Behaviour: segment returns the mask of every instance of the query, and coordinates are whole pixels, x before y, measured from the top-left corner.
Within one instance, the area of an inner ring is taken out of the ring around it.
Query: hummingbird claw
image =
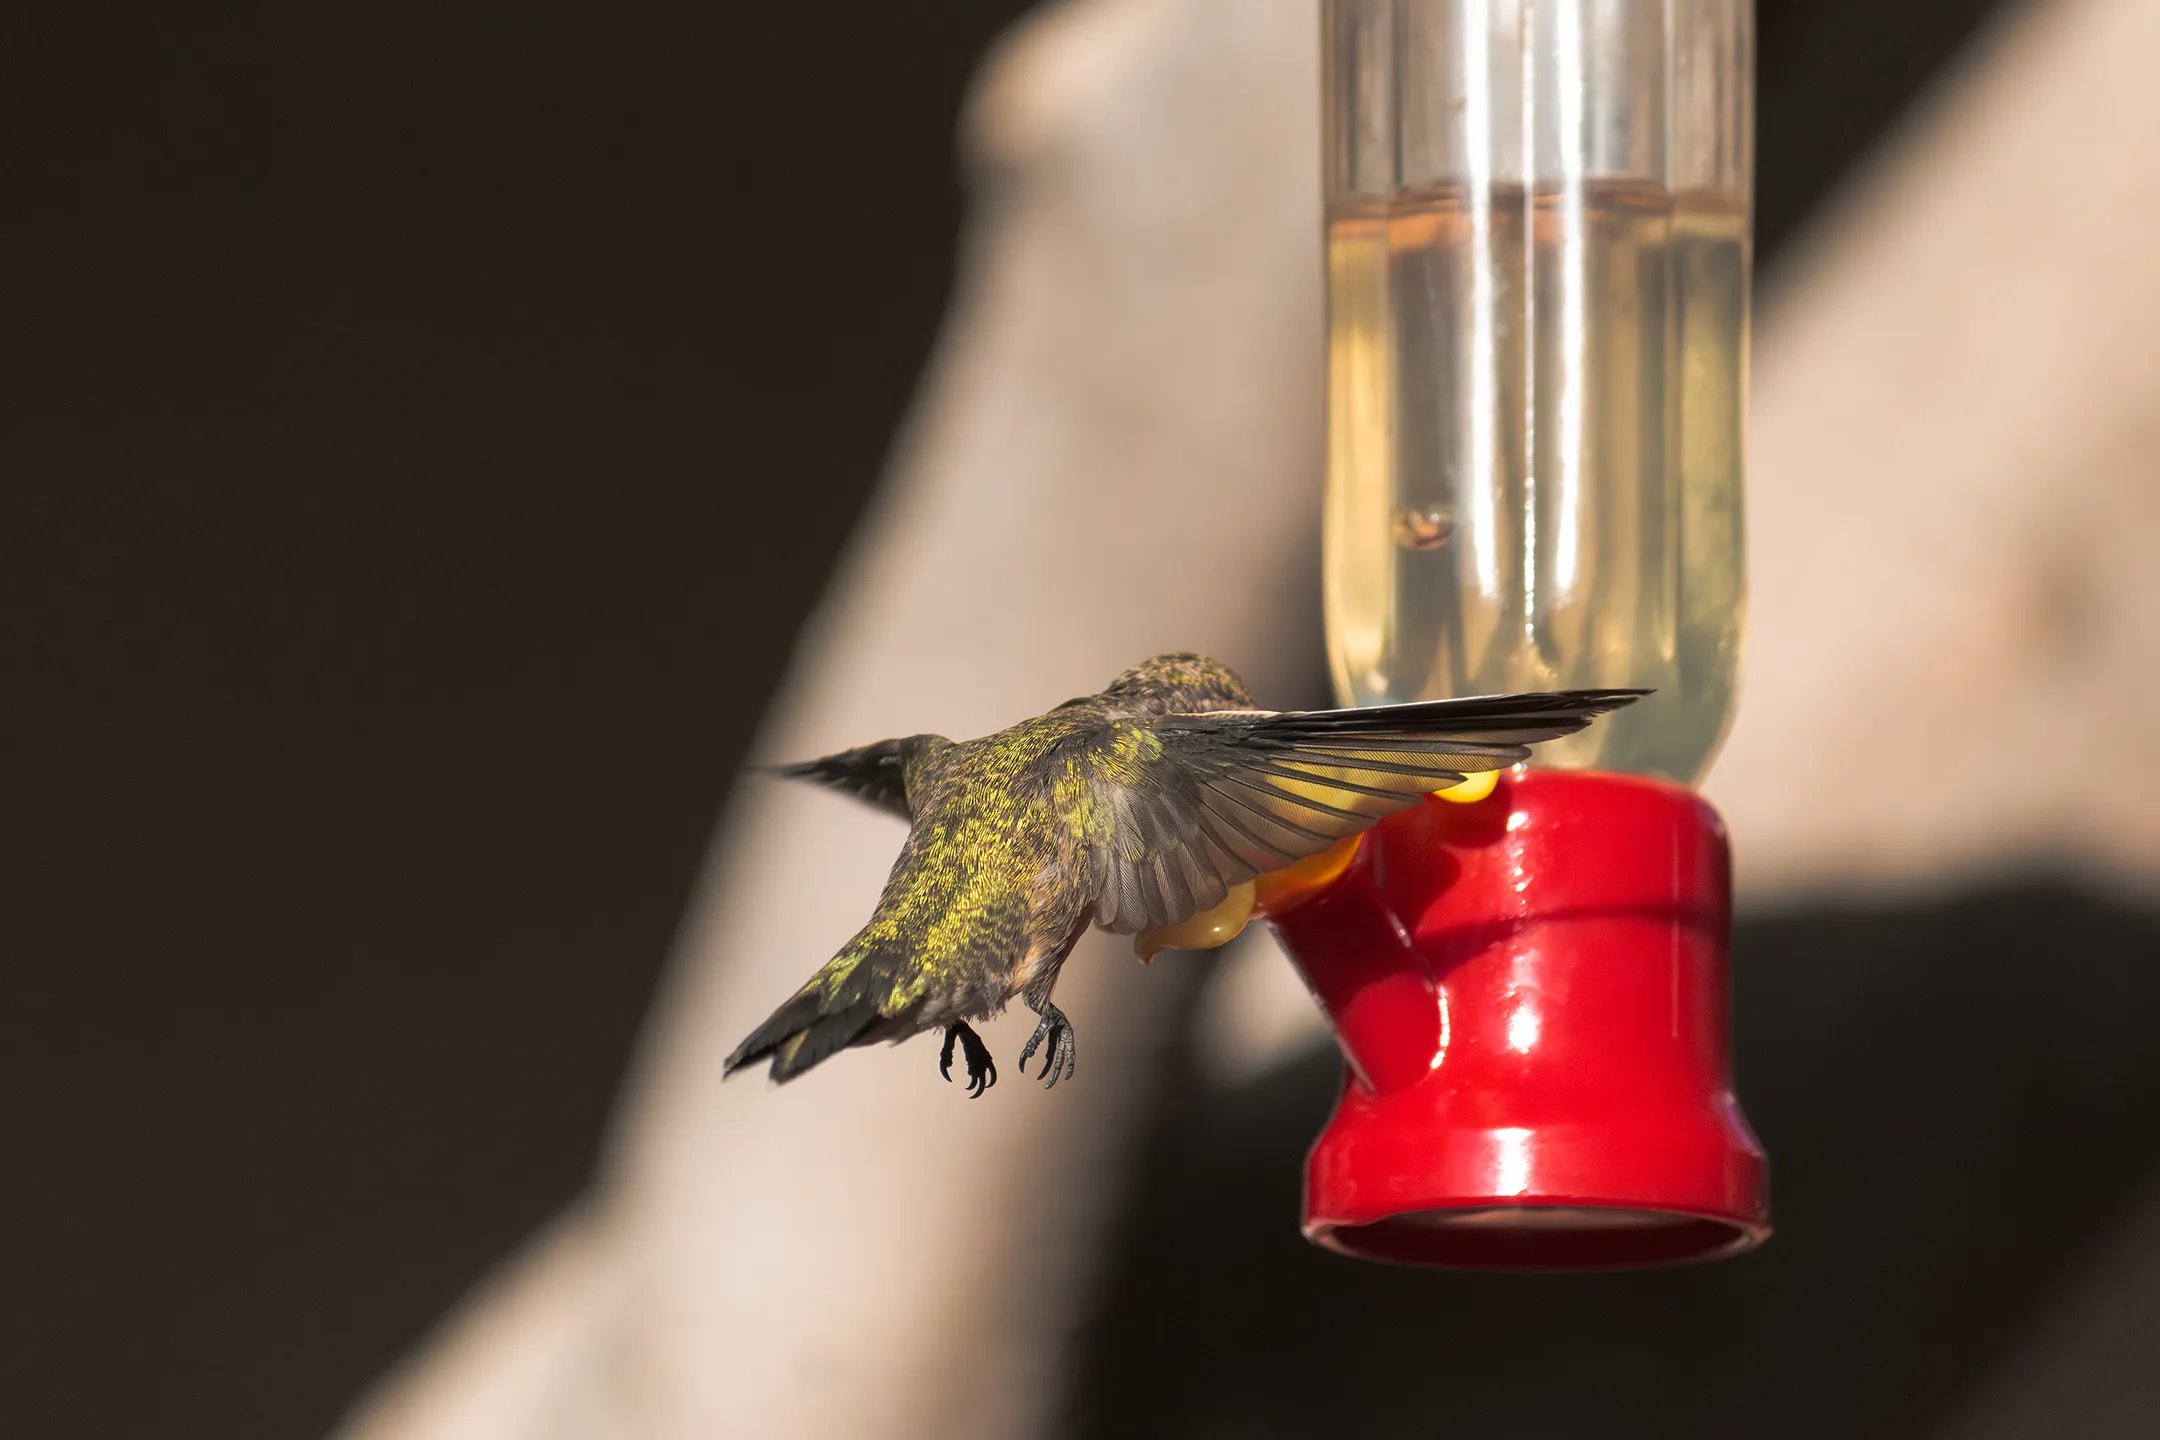
[[[972,1028],[964,1022],[955,1022],[947,1027],[940,1057],[940,1074],[950,1083],[950,1072],[954,1048],[957,1043],[963,1052],[968,1074],[968,1098],[978,1098],[996,1082],[996,1069],[988,1048]]]
[[[1040,1077],[1046,1089],[1054,1087],[1060,1079],[1070,1078],[1074,1074],[1076,1045],[1072,1026],[1061,1010],[1053,1004],[1046,1003],[1040,1013],[1041,1019],[1033,1035],[1022,1050],[1019,1061],[1023,1075],[1035,1051],[1047,1041],[1047,1051]]]

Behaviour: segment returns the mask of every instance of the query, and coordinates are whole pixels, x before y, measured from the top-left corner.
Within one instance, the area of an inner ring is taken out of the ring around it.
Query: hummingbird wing
[[[816,782],[908,820],[914,818],[907,796],[907,774],[910,762],[918,762],[951,743],[942,736],[924,734],[877,742],[813,760],[772,767],[777,775]]]
[[[1312,855],[1472,773],[1504,768],[1528,758],[1530,745],[1580,731],[1598,715],[1631,703],[1646,690],[1577,690],[1308,712],[1227,711],[1160,716],[1151,723],[1158,746],[1097,771],[1092,812],[1100,818],[1091,848],[1096,923],[1121,934],[1174,924],[1222,901],[1231,886]]]

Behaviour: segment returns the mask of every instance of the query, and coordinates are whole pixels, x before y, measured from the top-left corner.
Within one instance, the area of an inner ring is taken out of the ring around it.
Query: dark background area
[[[1192,1073],[1170,1090],[1084,1320],[1060,1433],[1068,1440],[1329,1440],[1333,1437],[1444,1434],[1452,1440],[1890,1440],[1943,1434],[2028,1335],[2036,1316],[2084,1281],[2100,1247],[2150,1196],[2159,1165],[2147,1136],[2160,1096],[2160,917],[2061,883],[2034,880],[1907,903],[1743,919],[1733,934],[1738,1093],[1773,1162],[1777,1235],[1762,1250],[1719,1264],[1621,1274],[1521,1275],[1433,1272],[1342,1261],[1297,1234],[1304,1155],[1333,1108],[1343,1062],[1324,1042],[1248,1086],[1215,1089]],[[2036,1435],[2091,1437],[2152,1434],[2148,1364],[2081,1398],[2081,1415]],[[2151,1333],[2122,1338],[2123,1354],[2150,1357]],[[2035,962],[2060,1003],[2034,1003]],[[2127,1311],[2134,1325],[2156,1313],[2150,1300]]]
[[[962,216],[952,140],[966,77],[1017,1],[796,6],[436,4],[13,6],[0,22],[0,174],[5,174],[0,547],[0,935],[7,1242],[0,1425],[22,1435],[316,1434],[463,1292],[579,1190],[730,776],[863,499],[938,327]],[[1771,258],[1993,8],[1981,0],[1766,2],[1761,15],[1761,233]],[[1154,1383],[1103,1352],[1091,1360],[1110,1407]]]

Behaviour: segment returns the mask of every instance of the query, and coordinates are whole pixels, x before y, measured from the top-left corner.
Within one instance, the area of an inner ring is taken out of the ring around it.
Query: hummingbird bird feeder
[[[1549,1270],[1668,1264],[1735,1255],[1769,1236],[1767,1161],[1732,1092],[1728,982],[1730,854],[1717,814],[1692,792],[1730,724],[1744,623],[1742,464],[1750,267],[1752,11],[1748,0],[1324,0],[1323,65],[1328,332],[1327,623],[1334,684],[1344,705],[1570,687],[1651,686],[1657,693],[1476,791],[1438,795],[1261,889],[1259,902],[1333,1025],[1346,1059],[1341,1100],[1307,1161],[1304,1231],[1315,1242],[1355,1256],[1417,1264]]]

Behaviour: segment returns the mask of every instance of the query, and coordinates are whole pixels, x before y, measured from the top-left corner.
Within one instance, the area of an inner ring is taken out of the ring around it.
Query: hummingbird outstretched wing
[[[944,737],[926,734],[880,741],[816,759],[773,767],[773,773],[789,778],[809,780],[848,795],[909,821],[914,817],[907,797],[907,772],[909,763],[936,749],[950,745]]]
[[[1231,886],[1305,858],[1476,772],[1505,768],[1528,758],[1530,745],[1580,731],[1599,715],[1629,704],[1649,691],[1607,689],[1480,697],[1312,712],[1225,711],[1158,716],[1151,725],[1158,744],[1101,769],[1093,782],[1096,823],[1090,846],[1096,923],[1120,934],[1168,926],[1221,902]]]

